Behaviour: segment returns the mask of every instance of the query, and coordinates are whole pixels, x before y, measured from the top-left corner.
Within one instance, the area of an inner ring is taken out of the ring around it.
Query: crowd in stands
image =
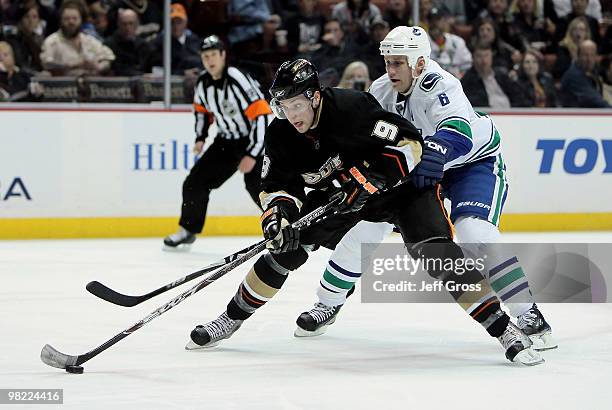
[[[433,60],[460,79],[472,105],[497,109],[515,107],[610,107],[612,103],[612,0],[420,0],[419,5],[419,24],[430,33]],[[172,73],[192,85],[202,69],[199,50],[201,38],[214,33],[221,36],[229,46],[229,57],[233,64],[252,71],[265,87],[276,67],[283,61],[297,57],[308,58],[317,66],[324,85],[366,89],[370,82],[386,72],[377,44],[397,25],[412,25],[412,0],[175,0],[171,7]],[[44,99],[44,89],[33,78],[76,76],[159,77],[163,71],[163,0],[0,0],[0,101],[28,101]]]

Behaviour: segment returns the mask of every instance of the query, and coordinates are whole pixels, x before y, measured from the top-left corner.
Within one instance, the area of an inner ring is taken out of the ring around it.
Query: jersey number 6
[[[391,141],[395,141],[396,137],[398,133],[398,127],[395,125],[382,120],[378,120],[376,124],[372,133],[372,135],[377,136],[377,137]]]
[[[439,100],[442,106],[448,105],[450,102],[449,98],[448,97],[445,93],[442,93],[438,95]]]

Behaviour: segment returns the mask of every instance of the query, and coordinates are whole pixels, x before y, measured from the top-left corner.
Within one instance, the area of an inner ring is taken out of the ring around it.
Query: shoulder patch
[[[442,78],[442,77],[439,73],[433,72],[425,75],[419,86],[423,91],[428,92],[432,90],[433,90],[436,85]]]

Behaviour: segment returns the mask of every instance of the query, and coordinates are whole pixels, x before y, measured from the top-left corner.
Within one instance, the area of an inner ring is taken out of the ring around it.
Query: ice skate
[[[230,318],[226,311],[216,319],[203,325],[198,325],[190,334],[191,339],[185,347],[186,350],[193,350],[205,348],[210,348],[218,345],[221,340],[230,338],[233,333],[239,329],[243,322],[243,320],[234,320]]]
[[[194,243],[196,239],[196,235],[188,231],[185,228],[181,227],[178,231],[164,238],[164,250],[190,250],[190,245]]]
[[[502,335],[498,337],[498,339],[506,351],[506,356],[511,362],[520,363],[527,366],[532,366],[544,363],[543,357],[531,347],[532,343],[528,336],[523,333],[524,332],[511,322],[509,322]]]
[[[294,337],[311,337],[320,335],[325,333],[328,327],[334,323],[342,305],[333,307],[327,306],[321,303],[316,303],[314,308],[307,312],[303,312],[296,321],[297,327],[294,333]]]
[[[550,326],[546,321],[535,303],[530,309],[522,315],[518,317],[517,324],[520,329],[530,338],[533,343],[533,349],[540,351],[554,349],[558,347],[558,345],[552,336],[552,330]]]

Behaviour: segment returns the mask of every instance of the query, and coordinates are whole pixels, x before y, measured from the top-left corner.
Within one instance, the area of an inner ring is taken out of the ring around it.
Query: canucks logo
[[[433,90],[436,85],[442,78],[442,77],[439,73],[433,72],[425,75],[419,86],[420,88],[426,92]]]
[[[417,36],[420,36],[421,35],[421,31],[416,27],[414,27],[413,30],[413,34]]]

